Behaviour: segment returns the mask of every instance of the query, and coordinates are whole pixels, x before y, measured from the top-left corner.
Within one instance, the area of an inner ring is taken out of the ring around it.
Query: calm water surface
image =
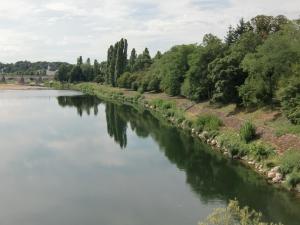
[[[213,208],[225,206],[230,199],[237,198],[242,205],[247,205],[263,212],[266,220],[280,221],[288,225],[300,225],[300,202],[288,193],[272,188],[252,172],[210,150],[207,146],[181,132],[158,121],[146,111],[139,111],[131,107],[113,104],[89,96],[80,96],[80,93],[67,91],[0,91],[0,225],[7,225],[195,225],[209,214]]]

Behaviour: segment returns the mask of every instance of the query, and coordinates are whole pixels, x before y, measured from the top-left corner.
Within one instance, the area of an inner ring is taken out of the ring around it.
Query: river
[[[255,173],[236,162],[227,159],[201,142],[153,117],[148,111],[139,110],[129,106],[106,102],[90,96],[85,96],[73,91],[38,90],[29,90],[25,91],[0,91],[0,224],[7,225],[154,225],[195,225],[206,217],[215,207],[224,207],[230,199],[237,199],[242,206],[247,205],[262,212],[266,221],[282,222],[287,225],[300,225],[300,202],[293,194],[279,190],[269,185]]]

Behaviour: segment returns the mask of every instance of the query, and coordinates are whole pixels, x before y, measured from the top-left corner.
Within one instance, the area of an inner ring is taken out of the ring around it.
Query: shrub
[[[249,151],[249,146],[245,143],[239,139],[236,133],[226,132],[217,137],[218,140],[221,145],[222,146],[227,148],[231,155],[232,156],[237,156],[241,157],[247,155]]]
[[[274,154],[275,153],[273,148],[264,145],[260,143],[257,143],[250,146],[250,152],[256,159],[260,161],[268,158],[269,156]]]
[[[154,77],[149,83],[147,89],[150,91],[159,91],[160,89],[160,79],[159,79],[156,77]]]
[[[296,184],[300,184],[300,174],[299,172],[295,172],[295,171],[293,172],[287,176],[287,184],[289,188],[294,188],[298,185]]]
[[[145,91],[143,87],[139,87],[137,91],[141,94],[143,94]]]
[[[213,115],[201,115],[203,116],[198,116],[197,120],[195,122],[195,128],[200,131],[204,131],[202,130],[209,131],[215,131],[219,130],[220,126],[224,125],[223,124],[222,120],[220,120],[217,116]]]
[[[104,83],[105,81],[104,77],[101,75],[99,75],[95,77],[94,81],[97,83]]]
[[[247,146],[245,144],[237,142],[233,143],[231,143],[227,145],[227,147],[232,157],[233,156],[237,156],[242,157],[248,154],[249,150]]]
[[[128,72],[126,72],[120,76],[117,80],[117,83],[118,87],[125,88],[129,89],[132,88],[132,84],[136,81],[137,78],[135,74],[132,74]]]
[[[285,174],[292,173],[290,172],[296,171],[300,171],[300,151],[294,150],[287,150],[280,159],[280,164],[281,172]]]
[[[250,122],[248,121],[244,123],[240,129],[239,133],[242,140],[246,142],[247,143],[254,139],[256,135],[256,130],[255,126]]]
[[[131,85],[131,89],[135,91],[137,91],[139,86],[139,83],[135,81],[135,83],[134,81]]]

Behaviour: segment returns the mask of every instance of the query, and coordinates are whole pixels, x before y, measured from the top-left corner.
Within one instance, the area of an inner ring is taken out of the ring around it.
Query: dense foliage
[[[58,80],[62,82],[71,82],[73,83],[83,81],[95,81],[100,83],[104,82],[104,77],[106,73],[107,65],[106,61],[99,64],[97,60],[94,60],[94,64],[92,66],[89,57],[84,64],[83,60],[81,56],[77,59],[77,64],[75,65],[66,65],[64,64],[60,66],[55,76],[56,80]]]
[[[158,52],[152,59],[147,48],[139,55],[133,47],[128,60],[127,56],[127,39],[122,39],[108,49],[107,61],[93,67],[87,63],[74,65],[71,69],[63,65],[58,74],[58,79],[62,81],[93,81],[102,82],[110,85],[141,91],[162,91],[172,96],[181,95],[197,102],[207,100],[218,104],[234,103],[247,108],[266,106],[282,106],[283,111],[294,124],[300,124],[299,100],[300,60],[300,28],[299,21],[292,21],[281,15],[276,17],[260,15],[248,21],[241,19],[237,27],[229,27],[226,37],[222,40],[211,34],[206,34],[200,44],[182,45],[175,46],[165,53]]]

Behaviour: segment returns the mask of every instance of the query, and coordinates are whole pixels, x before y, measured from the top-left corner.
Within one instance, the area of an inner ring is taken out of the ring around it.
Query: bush
[[[294,171],[300,171],[300,151],[294,150],[287,150],[282,156],[279,161],[280,165],[281,172],[284,174],[286,174],[290,173]]]
[[[132,84],[136,81],[137,78],[135,74],[132,74],[128,72],[126,72],[120,76],[117,80],[117,83],[118,87],[125,88],[129,89],[132,88]]]
[[[204,131],[202,130],[209,131],[215,131],[219,130],[220,126],[224,125],[223,124],[222,120],[217,117],[218,116],[212,115],[201,115],[203,116],[198,116],[197,120],[195,122],[195,128],[199,131]]]
[[[260,143],[257,143],[250,146],[250,152],[256,159],[260,161],[266,159],[271,155],[275,154],[274,149],[268,146],[266,146]]]
[[[289,175],[287,177],[287,184],[289,188],[294,188],[298,185],[296,184],[300,184],[300,174],[299,172],[295,172],[295,171],[293,172]]]
[[[95,77],[94,81],[97,83],[104,83],[105,81],[104,77],[101,75],[99,75]]]
[[[131,89],[135,91],[137,91],[139,86],[139,83],[135,81],[135,83],[134,81],[131,85]]]
[[[232,156],[237,156],[241,157],[248,154],[249,150],[249,149],[248,145],[243,142],[239,139],[237,134],[233,132],[227,132],[222,134],[217,137],[218,140],[221,145],[222,146],[227,148],[231,155]]]
[[[250,122],[248,121],[244,123],[240,129],[239,133],[242,140],[246,142],[247,143],[254,139],[256,135],[256,130],[255,126]]]
[[[149,92],[150,91],[159,91],[160,89],[160,80],[156,77],[154,77],[149,83],[147,88]]]
[[[233,144],[228,144],[227,147],[232,157],[235,156],[244,157],[242,156],[246,155],[247,151],[243,151],[245,150],[243,147],[242,149],[240,145],[236,143],[231,143]]]

